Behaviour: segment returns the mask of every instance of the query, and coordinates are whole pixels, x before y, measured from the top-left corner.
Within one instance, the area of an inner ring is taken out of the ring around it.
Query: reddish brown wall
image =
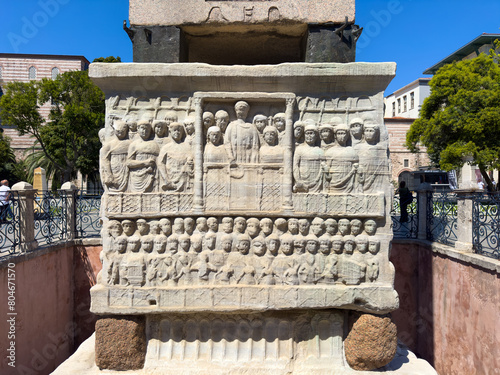
[[[444,375],[452,374],[483,375],[500,374],[500,331],[498,327],[500,320],[500,276],[496,273],[432,251],[429,245],[409,241],[403,242],[394,241],[390,258],[396,269],[395,285],[400,297],[400,309],[393,313],[393,317],[398,327],[399,338],[415,352],[433,364],[439,374]]]
[[[100,247],[59,246],[38,251],[12,260],[15,272],[16,322],[15,329],[16,369],[7,365],[6,355],[10,341],[7,337],[8,324],[4,323],[8,312],[8,264],[1,264],[0,269],[0,315],[3,321],[0,342],[1,357],[0,370],[1,375],[18,374],[29,374],[40,375],[49,374],[75,350],[77,346],[92,333],[94,326],[94,317],[88,310],[90,298],[89,290],[100,267],[99,256]]]
[[[90,312],[90,295],[89,291],[92,286],[96,284],[97,275],[102,267],[99,256],[102,246],[75,246],[73,260],[74,268],[74,304],[75,306],[73,318],[75,323],[78,328],[75,334],[75,349],[93,333],[96,319],[96,316]]]

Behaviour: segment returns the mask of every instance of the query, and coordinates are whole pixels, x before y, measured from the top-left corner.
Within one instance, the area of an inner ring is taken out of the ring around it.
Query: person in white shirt
[[[7,213],[10,211],[10,206],[9,202],[10,198],[10,189],[8,180],[3,180],[1,181],[0,182],[0,220],[6,220]]]

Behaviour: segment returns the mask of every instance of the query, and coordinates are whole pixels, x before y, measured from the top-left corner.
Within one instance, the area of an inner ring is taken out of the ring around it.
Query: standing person
[[[399,194],[400,198],[400,209],[401,213],[400,218],[400,222],[408,222],[408,213],[407,208],[409,204],[413,201],[413,197],[411,191],[406,187],[406,183],[405,181],[401,181],[398,189],[396,194]]]
[[[477,184],[479,189],[484,190],[485,185],[483,181],[484,180],[477,180]]]
[[[300,192],[317,193],[321,192],[323,187],[324,166],[324,152],[319,146],[315,145],[318,138],[318,130],[314,124],[308,124],[305,128],[305,143],[301,144],[296,148],[293,163],[293,176],[295,180],[295,184],[293,187],[294,192]]]
[[[259,157],[260,139],[258,130],[254,125],[245,121],[247,117],[250,107],[248,103],[243,101],[238,101],[234,106],[237,118],[228,125],[224,138],[224,143],[231,167],[241,163],[259,163]]]
[[[4,180],[0,181],[0,220],[4,221],[8,218],[7,217],[8,212],[12,217],[12,211],[10,210],[10,206],[9,202],[10,198],[10,189],[8,180]]]

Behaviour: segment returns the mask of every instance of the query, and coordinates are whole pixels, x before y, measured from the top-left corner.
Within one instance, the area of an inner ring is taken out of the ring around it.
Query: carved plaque
[[[393,72],[387,64],[290,64],[258,70],[248,67],[213,67],[199,63],[178,72],[176,64],[140,64],[158,72],[153,78],[137,66],[136,76],[116,77],[121,72],[100,64],[90,72],[107,92],[107,119],[100,156],[102,181],[105,187],[103,202],[103,267],[92,293],[92,312],[103,314],[118,311],[123,314],[144,313],[214,311],[222,312],[325,308],[347,308],[379,313],[394,310],[399,304],[393,286],[394,270],[388,258],[389,244],[392,237],[390,215],[392,193],[388,152],[388,136],[383,121],[383,89]],[[121,91],[107,89],[106,73],[120,82]],[[127,87],[142,87],[141,96],[128,91]]]

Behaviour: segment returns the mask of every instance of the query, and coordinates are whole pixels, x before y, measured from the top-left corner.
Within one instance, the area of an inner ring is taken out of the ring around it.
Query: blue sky
[[[379,62],[384,61],[395,61],[398,65],[396,77],[386,91],[386,95],[422,76],[423,71],[478,36],[482,33],[500,33],[500,0],[356,0],[356,23],[365,29],[358,43],[357,61]],[[0,53],[28,53],[82,55],[91,61],[97,57],[113,55],[121,57],[124,62],[132,62],[132,44],[122,28],[122,21],[128,18],[128,0],[4,0],[0,17]]]

